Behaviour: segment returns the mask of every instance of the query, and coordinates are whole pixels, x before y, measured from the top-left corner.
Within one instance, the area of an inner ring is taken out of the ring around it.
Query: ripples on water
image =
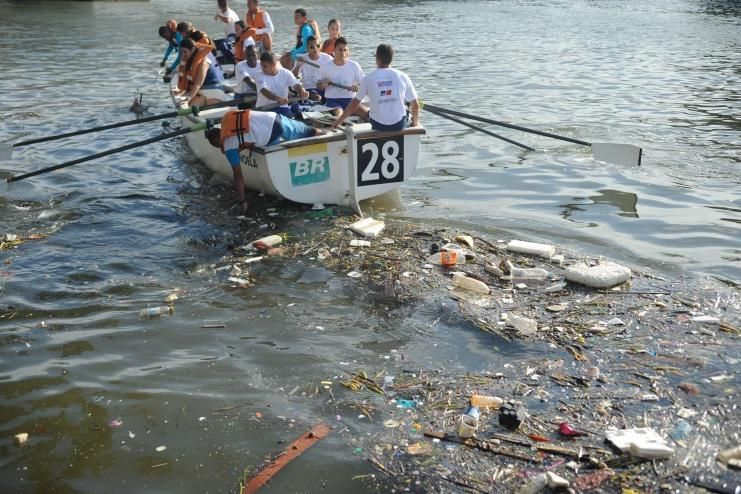
[[[386,307],[364,297],[363,288],[311,262],[267,263],[254,269],[259,286],[249,290],[227,289],[208,267],[238,240],[239,227],[230,212],[231,190],[215,186],[180,140],[109,157],[19,183],[0,196],[0,232],[49,234],[3,254],[0,269],[0,429],[0,483],[7,492],[46,490],[61,492],[187,491],[230,491],[244,466],[257,462],[318,418],[336,415],[318,399],[299,398],[311,383],[405,351],[425,365],[478,370],[492,365],[492,340],[461,322],[445,300],[432,299],[411,308]],[[408,217],[456,223],[479,230],[550,241],[583,253],[604,255],[669,276],[683,276],[689,271],[733,282],[741,278],[739,167],[739,11],[733,2],[312,2],[305,6],[324,23],[331,16],[341,17],[355,58],[370,70],[374,45],[388,39],[397,47],[397,65],[409,71],[424,100],[587,140],[635,143],[645,148],[645,166],[634,170],[594,162],[585,150],[561,142],[500,129],[493,130],[546,151],[532,154],[425,113],[429,133],[416,177],[405,190]],[[196,25],[216,34],[212,1],[130,3],[0,2],[5,38],[1,46],[0,141],[13,141],[129,119],[128,105],[140,91],[153,114],[170,110],[156,72],[163,48],[155,31],[165,18],[192,19]],[[160,132],[155,123],[18,150],[14,161],[0,166],[3,177],[112,148]],[[291,491],[319,485],[324,478],[329,492],[359,490],[351,476],[368,471],[352,457],[343,439],[333,437],[329,446],[310,453],[316,468],[281,477]],[[156,305],[175,288],[183,291],[173,316],[141,322],[138,309]],[[265,2],[280,30],[278,46],[288,46],[292,6]],[[6,439],[21,429],[32,433],[29,444],[19,451]],[[497,349],[511,357],[526,356],[533,347],[501,344]],[[281,221],[286,230],[304,225],[296,210]],[[226,324],[226,329],[200,329],[208,320]],[[39,11],[51,14],[41,29]],[[119,429],[108,426],[114,418],[124,421]]]

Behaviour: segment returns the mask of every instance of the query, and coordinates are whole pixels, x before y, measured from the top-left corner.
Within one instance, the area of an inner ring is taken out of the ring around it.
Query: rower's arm
[[[411,119],[411,127],[419,126],[419,112],[420,108],[418,100],[414,99],[410,104],[411,114],[412,118]]]
[[[283,102],[288,100],[286,98],[282,98],[278,96],[277,95],[266,88],[261,88],[260,93],[268,99],[281,103],[285,103]]]
[[[194,79],[188,90],[191,99],[196,96],[198,92],[201,88],[205,80],[209,66],[209,63],[202,62],[199,66],[198,70]]]
[[[256,83],[252,77],[248,75],[244,77],[243,82],[254,91],[256,92],[257,91],[257,87]]]

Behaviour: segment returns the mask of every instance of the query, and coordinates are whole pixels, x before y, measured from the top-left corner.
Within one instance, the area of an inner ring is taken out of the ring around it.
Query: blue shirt
[[[175,40],[168,43],[167,49],[164,55],[165,62],[169,57],[173,50],[177,53],[176,59],[170,67],[171,71],[174,71],[180,63],[180,55],[179,48],[182,41],[183,37],[179,32],[175,32]]]
[[[295,61],[299,55],[308,53],[308,37],[315,35],[313,29],[308,22],[302,26],[301,31],[301,44],[295,48],[290,52],[291,58]]]

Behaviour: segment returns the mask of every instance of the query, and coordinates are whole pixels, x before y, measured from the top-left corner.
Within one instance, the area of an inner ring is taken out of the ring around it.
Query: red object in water
[[[559,425],[559,432],[563,435],[571,437],[577,437],[586,435],[586,433],[573,429],[568,423],[564,422]]]
[[[528,437],[529,438],[534,441],[539,442],[552,442],[547,438],[543,436],[541,436],[537,434],[529,434]]]

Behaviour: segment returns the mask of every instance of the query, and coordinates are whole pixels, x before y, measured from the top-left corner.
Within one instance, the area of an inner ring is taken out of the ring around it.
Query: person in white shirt
[[[297,63],[294,67],[293,71],[294,75],[300,75],[302,84],[307,91],[313,95],[317,95],[317,97],[311,98],[318,101],[322,100],[324,96],[324,91],[318,88],[317,84],[320,79],[320,67],[325,64],[332,61],[332,57],[324,53],[319,53],[319,45],[315,36],[308,37],[308,55],[301,56],[297,59]]]
[[[370,103],[369,112],[370,122],[374,130],[385,131],[397,131],[407,127],[406,103],[409,103],[411,112],[411,127],[419,126],[419,104],[417,94],[411,81],[407,75],[400,71],[390,67],[394,52],[390,44],[382,44],[377,47],[376,54],[376,63],[378,68],[363,78],[356,94],[352,101],[332,126],[336,127],[359,107],[363,97],[368,96]]]
[[[245,183],[241,168],[241,161],[239,152],[254,146],[263,147],[275,145],[282,139],[286,141],[320,135],[324,132],[298,121],[285,118],[273,112],[266,112],[246,110],[230,110],[223,115],[220,126],[205,130],[205,137],[215,147],[220,147],[232,167],[235,188],[244,214],[248,208],[245,198]]]
[[[278,65],[275,55],[271,52],[263,52],[260,57],[260,62],[262,73],[258,81],[258,97],[256,105],[258,109],[266,105],[276,102],[281,105],[273,111],[289,118],[294,118],[295,114],[295,110],[289,107],[288,92],[290,88],[296,93],[301,100],[307,99],[309,94],[291,71]]]
[[[262,70],[258,60],[256,48],[253,44],[246,48],[246,59],[236,64],[235,69],[235,79],[238,83],[236,89],[234,99],[241,100],[250,96],[257,97],[257,82],[262,75]],[[254,108],[255,102],[250,103],[241,103],[237,106],[241,109],[250,108]]]
[[[237,13],[228,6],[228,0],[217,0],[219,11],[214,17],[214,20],[220,21],[224,23],[225,34],[227,38],[230,36],[235,36],[234,23],[240,19]]]
[[[360,82],[364,76],[364,72],[358,63],[349,59],[349,49],[345,37],[339,37],[335,42],[335,48],[333,61],[320,66],[320,80],[317,87],[325,90],[326,105],[331,108],[345,109],[356,95]],[[361,105],[355,107],[355,113],[364,119],[367,115],[367,109]]]

